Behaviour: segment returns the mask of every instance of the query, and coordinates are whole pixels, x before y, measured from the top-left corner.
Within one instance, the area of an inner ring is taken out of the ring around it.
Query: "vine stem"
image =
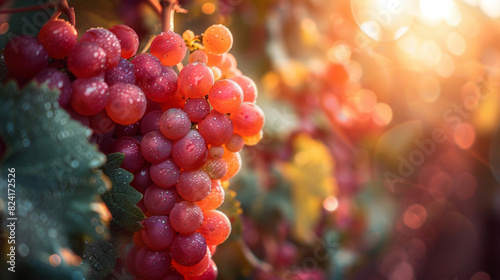
[[[162,31],[165,32],[170,31],[174,29],[174,22],[173,22],[175,10],[174,9],[175,4],[176,6],[176,1],[166,0],[161,0],[162,10],[162,17],[161,15],[162,21]]]
[[[60,0],[58,1],[51,1],[47,3],[38,5],[23,7],[0,9],[0,14],[7,14],[27,12],[54,8],[58,8],[51,17],[50,20],[57,19],[61,13],[66,14],[71,25],[75,26],[75,14],[73,8],[69,7],[67,0]]]

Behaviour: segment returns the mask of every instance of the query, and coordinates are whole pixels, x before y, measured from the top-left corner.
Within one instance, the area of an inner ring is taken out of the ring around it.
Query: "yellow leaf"
[[[294,154],[292,161],[284,166],[284,174],[292,184],[292,200],[295,212],[295,223],[292,228],[297,239],[308,242],[314,240],[313,230],[319,220],[321,212],[323,200],[330,195],[334,195],[337,189],[337,183],[334,177],[334,161],[325,145],[322,143],[313,139],[307,135],[303,134],[296,137],[293,144]]]

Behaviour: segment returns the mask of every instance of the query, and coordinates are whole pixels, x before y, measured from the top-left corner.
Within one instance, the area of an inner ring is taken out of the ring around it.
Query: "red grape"
[[[154,110],[145,114],[141,121],[140,122],[140,130],[142,135],[146,135],[148,133],[152,131],[159,131],[159,127],[160,119],[163,113],[161,110]]]
[[[138,191],[142,193],[145,193],[153,183],[150,176],[150,169],[151,165],[149,163],[145,163],[139,170],[134,173],[134,177],[130,185],[136,189]]]
[[[62,59],[66,57],[70,52],[76,44],[78,39],[77,30],[68,22],[61,19],[56,19],[47,22],[40,30],[38,34],[38,39],[40,42],[46,49],[50,57],[57,59]]]
[[[137,252],[135,260],[135,265],[136,271],[139,277],[150,280],[160,279],[162,277],[166,274],[170,267],[171,259],[169,252],[165,250],[163,251],[157,251],[150,249],[147,247],[143,247]]]
[[[172,257],[178,264],[185,266],[191,266],[196,264],[200,262],[205,256],[207,252],[207,245],[204,237],[199,233],[188,234],[190,235],[181,234],[177,235],[172,241],[170,249]]]
[[[46,49],[43,46],[36,38],[25,36],[19,36],[10,40],[5,48],[4,57],[6,66],[11,74],[15,77],[23,79],[27,79],[31,78],[47,66],[49,56]]]
[[[106,55],[106,69],[111,69],[115,67],[118,63],[120,59],[121,55],[121,48],[120,43],[117,37],[110,31],[103,28],[93,28],[88,30],[84,33],[80,39],[80,42],[92,42],[97,44],[105,51]]]
[[[231,114],[230,119],[232,120],[234,129],[234,133],[238,134],[242,136],[252,136],[259,133],[263,127],[264,123],[264,114],[262,110],[256,105],[254,103],[244,102],[238,110]]]
[[[106,83],[110,86],[120,82],[125,83],[135,84],[135,76],[134,65],[129,61],[125,59],[121,58],[118,64],[115,68],[105,71],[105,79]]]
[[[184,57],[186,53],[186,46],[184,41],[180,35],[172,31],[165,31],[167,32],[162,32],[155,37],[151,44],[150,50],[151,54],[159,58],[162,64],[168,66],[173,66],[181,62]]]
[[[205,238],[208,245],[218,245],[225,241],[228,237],[230,233],[231,229],[231,224],[229,220],[226,215],[219,211],[215,210],[211,210],[203,212],[204,218],[202,225],[198,228],[198,232],[200,232]]]
[[[132,173],[139,171],[145,162],[145,161],[141,154],[140,145],[139,141],[132,137],[125,136],[119,138],[112,143],[110,147],[110,153],[114,153],[119,152],[125,154],[125,160],[120,167]]]
[[[130,27],[126,25],[115,25],[107,29],[110,31],[116,36],[120,43],[121,49],[121,58],[127,59],[135,55],[137,52],[139,45],[139,39],[137,33]]]
[[[142,53],[132,58],[131,62],[134,66],[136,81],[141,85],[146,84],[153,79],[158,76],[159,76],[162,71],[162,67],[160,61],[154,56],[150,54],[146,53]]]
[[[210,250],[206,250],[206,253],[203,259],[198,263],[192,266],[185,266],[178,264],[173,258],[172,260],[172,264],[175,269],[186,277],[192,276],[196,276],[201,274],[207,270],[210,264],[211,257]]]
[[[218,270],[216,265],[214,261],[211,258],[210,263],[210,264],[206,271],[201,274],[202,275],[194,276],[186,276],[185,280],[216,280],[218,275]]]
[[[243,102],[255,102],[258,94],[257,92],[257,88],[255,84],[251,79],[246,76],[237,76],[230,78],[230,79],[234,81],[240,86],[243,91],[244,99],[243,97]]]
[[[47,68],[38,73],[34,78],[41,84],[47,84],[48,88],[57,89],[61,92],[60,93],[58,101],[60,106],[64,107],[68,106],[71,98],[72,92],[72,85],[68,75],[54,68]]]
[[[223,113],[232,113],[239,109],[242,104],[243,100],[243,93],[241,88],[235,81],[225,79],[220,81],[216,82],[210,90],[208,95],[208,99],[213,108],[217,111]]]
[[[104,109],[109,99],[108,85],[102,80],[98,78],[89,78],[87,79],[76,79],[72,84],[72,88],[71,107],[77,112],[82,115],[89,116],[96,114]]]
[[[222,204],[224,200],[225,192],[222,186],[221,185],[220,180],[211,180],[211,190],[208,196],[204,199],[195,203],[204,211],[213,210],[217,208]]]
[[[229,117],[222,113],[216,111],[212,111],[205,119],[198,123],[198,131],[209,145],[219,146],[223,144],[232,137],[233,133],[233,126]]]
[[[75,46],[69,54],[67,62],[68,64],[68,68],[76,77],[81,78],[90,78],[98,75],[105,69],[106,63],[106,53],[98,44],[90,42],[81,42],[75,45]]]
[[[147,104],[146,103],[146,97],[140,88],[134,85],[125,83],[118,83],[113,85],[109,89],[109,100],[106,106],[106,111],[112,120],[122,125],[129,125],[135,123],[141,119],[145,112]]]
[[[178,79],[178,84],[179,88],[186,98],[198,98],[203,97],[208,94],[210,89],[214,83],[214,78],[213,73],[209,67],[203,63],[194,62],[187,65],[180,71]]]
[[[141,235],[143,240],[147,247],[157,251],[167,249],[170,245],[176,234],[176,233],[172,228],[170,224],[168,216],[152,216],[146,219],[145,219],[143,223],[144,227],[141,231]]]

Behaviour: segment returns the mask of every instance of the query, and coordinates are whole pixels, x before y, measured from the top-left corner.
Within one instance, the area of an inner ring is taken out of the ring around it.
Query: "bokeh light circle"
[[[417,5],[416,0],[351,0],[351,8],[355,20],[360,29],[369,37],[377,41],[390,41],[398,39],[408,31],[415,17],[415,13]]]

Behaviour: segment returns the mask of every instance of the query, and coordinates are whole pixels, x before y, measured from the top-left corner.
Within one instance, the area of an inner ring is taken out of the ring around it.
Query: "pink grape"
[[[160,131],[168,138],[174,140],[181,138],[189,132],[191,127],[191,123],[189,119],[187,114],[183,111],[179,109],[170,109],[163,113],[160,119]]]
[[[151,185],[144,193],[144,202],[148,210],[151,215],[169,215],[176,203],[180,201],[180,198],[175,188],[161,188],[155,185]]]
[[[159,76],[162,71],[162,66],[159,60],[154,56],[150,54],[146,53],[142,53],[132,58],[131,62],[134,66],[135,74],[137,83],[142,86],[142,85],[146,84],[153,79],[158,76]]]
[[[209,157],[214,159],[218,159],[222,158],[222,157],[224,153],[224,148],[221,146],[211,146],[209,149]]]
[[[209,267],[201,275],[195,276],[186,276],[185,280],[216,280],[218,275],[218,269],[214,261],[211,258]]]
[[[169,139],[164,136],[161,132],[157,131],[152,131],[145,135],[144,136],[141,141],[141,151],[144,158],[148,161],[152,163],[158,163],[163,161],[170,157],[171,155],[172,146],[173,142]]]
[[[210,105],[208,101],[204,98],[191,98],[186,101],[184,106],[183,111],[187,113],[188,116],[191,121],[197,123],[203,120],[210,112]]]
[[[162,66],[162,70],[159,75],[147,81],[142,83],[142,89],[144,90],[147,97],[156,102],[165,102],[169,100],[177,91],[177,75],[173,69],[169,67]]]
[[[171,211],[169,216],[171,225],[172,225],[173,229],[182,234],[191,234],[195,232],[200,226],[203,222],[203,213],[200,207],[192,202],[185,201],[181,201],[175,205]]]
[[[211,187],[211,181],[209,175],[205,172],[200,170],[192,171],[187,171],[185,170],[180,173],[179,179],[176,185],[176,189],[178,193],[184,200],[193,202],[202,200],[210,193]]]
[[[190,130],[185,136],[175,141],[174,142],[172,150],[172,158],[177,165],[183,169],[188,170],[195,170],[203,165],[207,158],[207,146],[203,138],[198,131],[194,130]]]
[[[244,147],[245,143],[243,137],[237,134],[233,134],[225,143],[225,146],[228,151],[233,152],[233,153],[238,152]]]
[[[170,159],[165,160],[159,163],[152,164],[150,171],[151,178],[156,185],[163,188],[168,188],[174,186],[177,181],[179,177],[180,171],[179,167]]]

